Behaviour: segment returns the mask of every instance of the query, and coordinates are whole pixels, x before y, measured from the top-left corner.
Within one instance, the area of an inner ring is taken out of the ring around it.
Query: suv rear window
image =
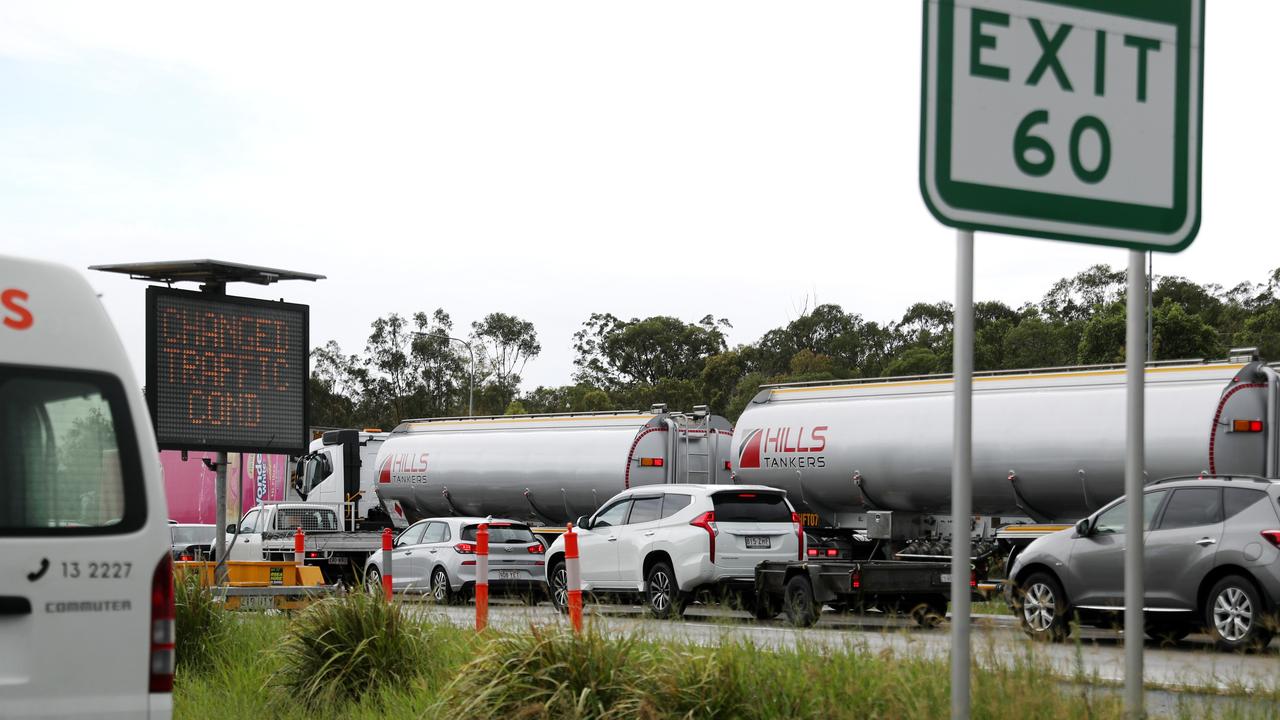
[[[716,522],[791,522],[791,511],[781,494],[775,493],[747,492],[722,492],[712,495]]]
[[[141,528],[146,518],[145,488],[132,424],[120,382],[111,375],[0,366],[0,498],[0,535],[95,535],[129,532]]]
[[[504,526],[491,526],[489,528],[489,540],[491,544],[530,544],[537,541],[527,526],[508,525]],[[466,541],[477,541],[478,525],[468,525],[461,530],[461,540]]]

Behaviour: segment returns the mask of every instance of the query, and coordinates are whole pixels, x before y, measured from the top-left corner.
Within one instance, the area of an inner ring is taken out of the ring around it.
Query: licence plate
[[[345,556],[340,556],[336,555],[328,558],[328,563],[335,565],[342,565],[348,563],[348,558]]]
[[[242,609],[271,609],[274,605],[272,596],[263,595],[249,595],[239,597],[239,607]]]
[[[951,574],[945,573],[940,575],[940,581],[943,583],[950,583],[952,578]]]
[[[768,548],[772,545],[768,536],[745,536],[745,546],[748,548]]]
[[[515,579],[519,578],[519,572],[512,570],[500,570],[496,572],[499,579]]]

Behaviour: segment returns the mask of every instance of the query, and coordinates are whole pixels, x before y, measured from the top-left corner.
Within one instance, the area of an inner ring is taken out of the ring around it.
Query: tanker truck
[[[521,415],[407,420],[396,427],[382,444],[373,467],[375,493],[394,524],[399,528],[423,518],[456,515],[504,517],[528,522],[544,535],[553,534],[574,518],[593,513],[604,502],[621,490],[640,485],[666,483],[730,483],[730,425],[726,419],[709,413],[705,406],[698,406],[690,413],[670,412],[660,403],[646,412],[630,411]]]
[[[932,376],[765,385],[742,413],[734,432],[733,481],[785,489],[809,530],[809,557],[877,557],[900,560],[949,559],[953,415],[952,378]],[[1091,366],[974,374],[972,422],[974,562],[980,579],[994,574],[1034,538],[1061,529],[1123,494],[1125,449],[1125,374],[1123,366]],[[1149,363],[1145,369],[1146,471],[1149,480],[1181,475],[1227,474],[1275,477],[1277,458],[1277,409],[1280,385],[1275,368],[1256,360],[1256,349],[1232,350],[1233,360],[1216,362],[1184,361]]]

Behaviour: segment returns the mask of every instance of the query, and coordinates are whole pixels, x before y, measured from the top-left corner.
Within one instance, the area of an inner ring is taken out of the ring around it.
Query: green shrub
[[[532,627],[528,634],[498,635],[485,645],[477,658],[462,668],[453,682],[445,689],[443,703],[449,714],[457,717],[518,719],[531,718],[562,718],[578,720],[608,720],[628,718],[661,717],[650,696],[660,677],[653,655],[633,638],[605,638],[593,629],[579,636],[563,630]]]
[[[342,597],[325,599],[306,609],[291,623],[280,648],[280,667],[267,682],[285,691],[282,695],[312,708],[331,702],[357,699],[366,693],[386,685],[407,685],[421,670],[428,639],[423,627],[407,618],[399,603],[390,604],[360,591]]]
[[[179,672],[203,671],[212,666],[216,655],[223,647],[226,634],[230,631],[230,619],[227,612],[220,603],[215,603],[210,588],[201,586],[195,573],[183,573],[175,576],[175,643],[176,667]]]

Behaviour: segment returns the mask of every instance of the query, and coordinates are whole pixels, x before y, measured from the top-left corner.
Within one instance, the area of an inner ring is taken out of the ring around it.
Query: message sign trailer
[[[269,359],[276,354],[288,356],[288,350],[272,353],[265,352],[270,334],[248,341],[244,323],[236,330],[230,319],[256,317],[245,308],[261,303],[282,313],[297,315],[301,307],[301,337],[288,340],[288,348],[302,348],[301,361],[291,363],[293,373],[301,368],[301,405],[296,407],[301,436],[278,440],[268,435],[264,444],[285,453],[295,449],[298,455],[307,449],[308,410],[309,312],[306,306],[225,296],[225,287],[228,282],[247,282],[266,286],[285,279],[317,281],[325,276],[279,269],[205,259],[89,266],[93,270],[124,274],[133,279],[170,284],[183,281],[201,283],[201,293],[187,293],[148,287],[147,397],[158,439],[162,437],[158,412],[160,395],[153,380],[166,371],[156,362],[155,354],[162,349],[155,342],[156,332],[165,332],[174,342],[169,347],[196,369],[176,369],[177,406],[166,409],[175,425],[165,429],[180,434],[185,430],[199,442],[202,438],[191,430],[206,418],[183,412],[181,388],[200,388],[206,395],[209,390],[220,392],[233,371],[239,375],[231,381],[253,385],[253,369],[258,368],[258,385],[272,391]],[[181,446],[173,449],[217,449],[217,461],[206,464],[216,471],[215,549],[218,562],[215,571],[218,584],[226,583],[226,507],[227,451],[238,449],[253,451],[265,449],[263,445],[244,447],[236,445],[237,440],[260,438],[260,434],[236,436],[233,428],[195,446]],[[152,324],[157,312],[167,307],[173,309],[176,324],[167,329]],[[293,418],[282,416],[271,419],[292,436]],[[226,341],[249,346],[237,354],[227,349]],[[284,317],[269,318],[273,321],[298,330]],[[190,318],[191,333],[183,329],[183,318]],[[249,404],[244,396],[239,399],[241,410]],[[168,439],[160,439],[160,448],[170,447]],[[273,387],[276,393],[288,392],[277,384]],[[286,414],[295,407],[289,399]],[[209,312],[199,315],[201,308],[209,308]],[[221,314],[214,307],[220,302]]]
[[[1144,325],[1141,300],[1145,276],[1142,251],[1180,252],[1193,241],[1200,225],[1200,158],[1203,81],[1203,0],[964,0],[924,0],[920,185],[925,204],[941,223],[957,228],[957,292],[954,365],[956,396],[952,495],[953,543],[952,718],[970,717],[968,590],[960,584],[970,542],[963,519],[971,506],[972,251],[975,229],[1130,248],[1128,276],[1126,497],[1129,528],[1142,526]],[[1142,533],[1131,533],[1125,552],[1126,715],[1143,716]]]
[[[167,449],[272,452],[295,455],[304,454],[309,443],[308,423],[309,311],[306,305],[153,287],[147,287],[147,396],[160,448]]]

